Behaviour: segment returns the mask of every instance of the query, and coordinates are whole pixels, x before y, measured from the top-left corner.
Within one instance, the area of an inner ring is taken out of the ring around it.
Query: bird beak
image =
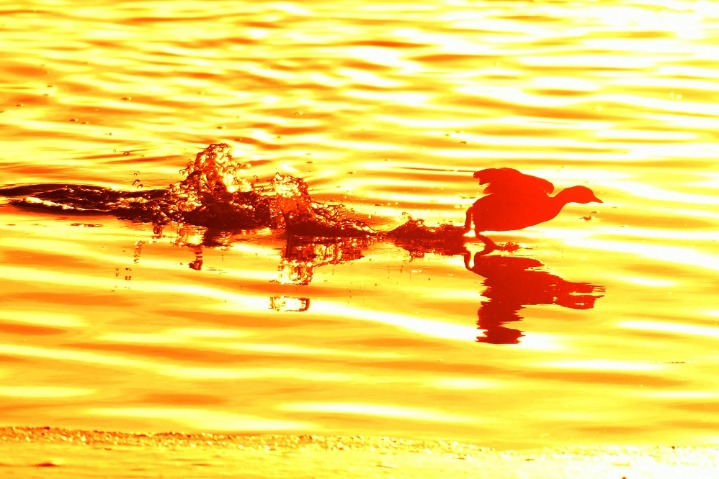
[[[597,197],[595,195],[592,201],[594,202],[603,203],[603,201]]]

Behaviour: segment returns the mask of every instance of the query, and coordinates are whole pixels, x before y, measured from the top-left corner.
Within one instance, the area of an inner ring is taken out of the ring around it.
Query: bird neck
[[[548,213],[552,215],[552,218],[558,215],[565,205],[573,201],[573,194],[571,189],[564,189],[552,197],[550,197],[549,205],[550,205]]]
[[[558,208],[559,209],[563,208],[565,205],[571,202],[574,202],[574,196],[571,188],[566,188],[561,191],[551,198]]]

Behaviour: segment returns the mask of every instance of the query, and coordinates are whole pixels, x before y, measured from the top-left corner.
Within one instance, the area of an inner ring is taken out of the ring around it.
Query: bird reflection
[[[531,258],[503,255],[487,255],[480,252],[473,255],[467,252],[464,256],[465,268],[485,278],[484,284],[486,288],[482,295],[486,298],[478,310],[478,327],[485,331],[483,336],[477,337],[478,342],[497,344],[517,344],[523,335],[520,330],[506,327],[505,324],[522,320],[519,311],[530,305],[549,305],[553,304],[568,308],[584,310],[593,308],[596,300],[603,296],[604,287],[584,282],[571,282],[541,269],[544,265],[540,261]]]

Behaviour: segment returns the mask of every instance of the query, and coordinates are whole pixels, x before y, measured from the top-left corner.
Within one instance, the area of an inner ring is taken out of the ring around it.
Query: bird
[[[550,197],[555,185],[545,179],[522,173],[514,168],[492,168],[476,171],[473,176],[478,179],[480,185],[487,185],[484,191],[485,195],[477,200],[466,212],[465,233],[470,232],[473,223],[476,237],[483,240],[489,240],[481,234],[486,231],[509,231],[522,229],[554,219],[567,203],[604,203],[586,186],[571,186]]]

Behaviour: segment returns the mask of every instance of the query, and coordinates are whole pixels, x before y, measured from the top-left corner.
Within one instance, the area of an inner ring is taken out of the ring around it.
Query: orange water
[[[345,204],[378,230],[404,223],[403,212],[432,224],[464,221],[464,211],[480,193],[470,174],[480,168],[507,166],[547,178],[560,188],[575,184],[590,185],[605,204],[569,206],[551,223],[492,237],[523,246],[505,260],[519,276],[503,278],[487,263],[468,271],[463,257],[427,253],[421,258],[389,243],[312,245],[313,262],[282,258],[288,247],[283,233],[264,230],[234,238],[229,247],[190,248],[194,232],[166,229],[158,239],[150,226],[104,217],[72,216],[0,206],[0,423],[8,425],[46,425],[118,430],[337,433],[459,438],[505,448],[576,443],[719,444],[719,384],[714,366],[719,359],[717,126],[719,13],[713,1],[444,1],[426,2],[349,2],[119,1],[112,2],[32,1],[0,8],[0,184],[83,183],[128,189],[162,187],[180,179],[179,170],[207,144],[226,141],[260,179],[281,172],[305,178],[315,199]],[[594,307],[579,309],[553,304],[551,283],[588,283],[595,291]],[[527,258],[533,280],[521,280]],[[510,344],[492,344],[487,337],[502,338]]]

